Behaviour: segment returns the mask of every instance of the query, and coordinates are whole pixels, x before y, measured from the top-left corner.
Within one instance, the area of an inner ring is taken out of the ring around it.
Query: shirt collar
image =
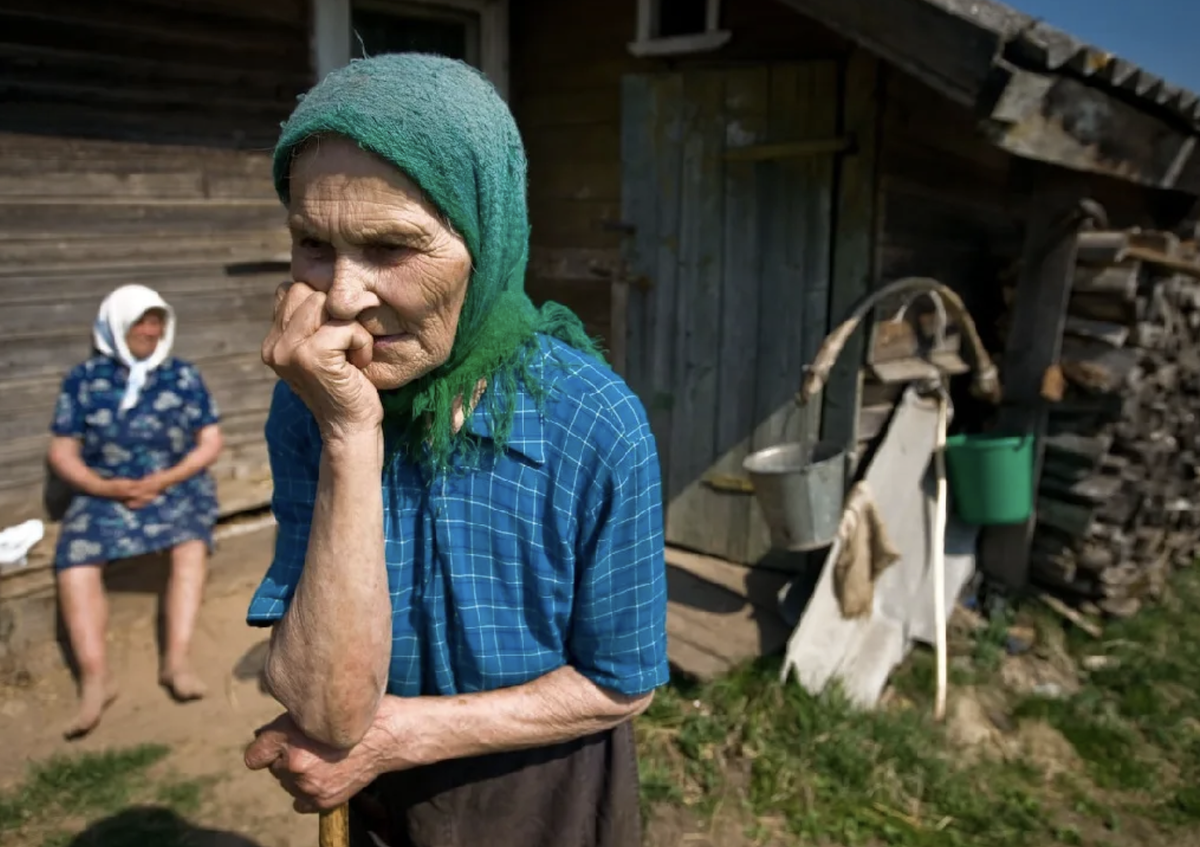
[[[514,411],[512,429],[505,448],[515,452],[538,465],[544,464],[546,453],[543,415],[538,403],[520,386],[514,398]],[[491,440],[493,436],[491,420],[485,408],[486,403],[481,401],[472,412],[465,424],[467,431],[481,438]]]

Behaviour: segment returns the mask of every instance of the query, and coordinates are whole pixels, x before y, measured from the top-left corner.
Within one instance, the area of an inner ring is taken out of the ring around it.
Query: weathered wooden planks
[[[299,0],[273,0],[244,7],[226,0],[123,0],[103,6],[72,0],[49,4],[15,0],[0,7],[0,82],[5,104],[0,146],[0,289],[7,307],[0,312],[0,391],[6,411],[0,418],[0,509],[9,521],[38,514],[48,422],[62,375],[89,354],[91,321],[103,296],[118,285],[134,282],[157,288],[175,309],[179,319],[175,353],[197,363],[224,413],[228,447],[216,471],[231,480],[258,477],[266,463],[260,435],[273,381],[257,352],[269,318],[278,271],[229,276],[226,266],[274,260],[289,250],[283,212],[273,191],[269,150],[297,95],[310,84],[308,7]]]
[[[763,176],[764,187],[759,214],[762,228],[762,269],[755,378],[754,428],[749,449],[756,450],[794,439],[814,444],[820,433],[820,404],[797,409],[794,400],[804,368],[816,352],[828,328],[832,237],[834,155],[773,162]],[[838,66],[829,62],[812,62],[772,69],[770,84],[770,139],[827,138],[836,133]],[[756,562],[770,550],[768,531],[757,501],[751,503],[744,561]]]
[[[878,144],[878,267],[876,285],[914,274],[933,278],[959,292],[986,337],[991,332],[985,315],[998,310],[1002,290],[998,280],[999,272],[1019,256],[1023,211],[1011,179],[1011,158],[991,147],[978,133],[972,111],[940,96],[915,78],[893,68],[886,68],[882,88],[883,113]],[[891,323],[899,302],[880,303],[875,312],[869,361],[881,363],[920,355],[928,339],[915,331],[918,311],[927,309],[929,301],[917,301],[903,324]],[[867,396],[882,388],[867,370],[863,405],[881,405],[870,420],[877,421],[882,413],[882,404],[893,400],[871,401]],[[956,327],[950,326],[947,349],[957,350],[960,342]],[[868,447],[872,431],[860,432],[860,447]]]
[[[626,253],[631,279],[646,279],[646,286],[630,286],[627,377],[646,405],[658,440],[668,506],[666,531],[668,542],[743,563],[758,560],[768,549],[766,529],[750,496],[713,488],[702,481],[711,473],[738,475],[747,452],[789,438],[817,438],[819,405],[798,411],[792,401],[806,364],[825,334],[828,318],[833,159],[831,155],[771,161],[728,160],[725,151],[753,144],[828,136],[836,129],[837,66],[832,62],[813,62],[628,78],[624,87],[626,172],[623,217],[632,234]]]
[[[778,613],[778,595],[790,578],[787,574],[760,568],[750,568],[723,560],[668,547],[666,553],[668,572],[668,649],[672,665],[685,674],[704,680],[715,678],[752,659],[777,652],[786,642],[789,630]]]
[[[642,153],[633,155],[623,173],[623,209],[635,231],[629,254],[631,272],[649,279],[648,288],[631,292],[628,321],[630,358],[627,369],[629,382],[643,402],[656,438],[665,489],[670,485],[671,441],[673,406],[669,390],[673,374],[674,336],[665,328],[672,327],[680,258],[678,238],[681,190],[682,140],[689,128],[683,113],[683,76],[673,75],[659,79],[639,76],[627,77],[622,84],[622,102],[627,114],[623,124],[623,151],[641,147]]]
[[[721,292],[719,383],[719,404],[716,410],[716,456],[710,472],[746,478],[741,464],[750,452],[750,437],[755,425],[757,383],[754,377],[759,349],[758,318],[764,305],[764,290],[754,283],[762,277],[762,228],[757,211],[769,170],[752,162],[725,161],[724,168],[725,215],[724,224],[724,273]],[[769,68],[761,66],[730,71],[725,79],[726,119],[730,127],[737,127],[734,142],[769,137]],[[753,497],[714,493],[704,495],[713,521],[727,537],[724,547],[727,557],[738,562],[748,561],[747,539],[750,531]]]
[[[855,141],[853,152],[839,160],[837,210],[830,303],[830,325],[834,326],[845,317],[856,302],[873,288],[877,280],[877,229],[880,217],[877,173],[880,131],[882,123],[881,74],[879,62],[867,51],[860,49],[851,54],[843,75],[843,130],[852,134]],[[854,449],[860,436],[858,429],[861,392],[860,368],[871,327],[863,326],[851,337],[831,373],[823,395],[822,433],[825,440],[841,441],[849,451]]]
[[[170,6],[126,0],[98,5],[80,0],[63,0],[52,5],[29,0],[12,0],[0,8],[0,30],[7,36],[0,48],[0,84],[5,90],[5,131],[90,138],[238,147],[269,147],[299,94],[311,83],[307,9],[292,0],[270,0],[250,8],[235,8],[220,0]]]
[[[719,72],[684,74],[684,103],[692,118],[683,140],[679,232],[659,231],[659,238],[678,237],[680,259],[672,320],[655,324],[653,331],[665,335],[673,352],[674,369],[670,383],[660,386],[671,393],[670,461],[665,466],[665,485],[669,495],[666,529],[668,541],[719,555],[727,553],[726,545],[738,541],[728,537],[726,516],[717,501],[722,496],[699,482],[713,460],[719,410],[725,399],[720,394],[721,359],[725,349],[722,338],[725,226],[722,154],[725,148],[725,77]],[[754,279],[743,279],[742,286],[754,286]]]

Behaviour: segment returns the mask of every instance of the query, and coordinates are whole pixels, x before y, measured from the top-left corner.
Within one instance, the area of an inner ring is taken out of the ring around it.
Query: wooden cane
[[[319,818],[319,847],[350,847],[349,809],[345,803],[333,809],[321,812]]]

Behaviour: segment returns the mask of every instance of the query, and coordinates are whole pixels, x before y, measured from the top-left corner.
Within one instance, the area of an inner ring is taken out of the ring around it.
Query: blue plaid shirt
[[[540,414],[536,400],[522,391],[517,398],[512,434],[501,456],[488,449],[489,419],[480,407],[465,424],[484,441],[485,457],[479,470],[441,475],[426,483],[419,468],[403,460],[391,462],[383,472],[385,554],[393,613],[393,640],[388,693],[405,696],[483,691],[526,683],[567,664],[605,688],[627,695],[643,694],[667,682],[666,585],[659,462],[642,403],[611,370],[559,342],[543,338],[540,369],[550,388]],[[281,618],[294,592],[305,559],[316,492],[321,442],[315,421],[301,400],[282,381],[276,387],[265,431],[275,486],[272,507],[278,523],[274,560],[250,604],[248,623],[265,626]],[[557,356],[566,369],[546,360]]]

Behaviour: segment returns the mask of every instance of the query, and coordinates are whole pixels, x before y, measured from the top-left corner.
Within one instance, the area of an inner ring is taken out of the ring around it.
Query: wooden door
[[[817,406],[796,412],[793,401],[804,371],[824,336],[828,321],[834,158],[825,145],[809,145],[826,151],[797,156],[797,142],[833,140],[837,121],[837,65],[831,61],[626,77],[622,93],[623,218],[635,228],[625,251],[630,272],[648,284],[631,287],[626,374],[649,412],[662,462],[668,543],[740,562],[755,562],[769,549],[767,531],[752,495],[719,484],[723,478],[744,478],[741,462],[752,451],[784,440],[816,438],[820,415]]]

